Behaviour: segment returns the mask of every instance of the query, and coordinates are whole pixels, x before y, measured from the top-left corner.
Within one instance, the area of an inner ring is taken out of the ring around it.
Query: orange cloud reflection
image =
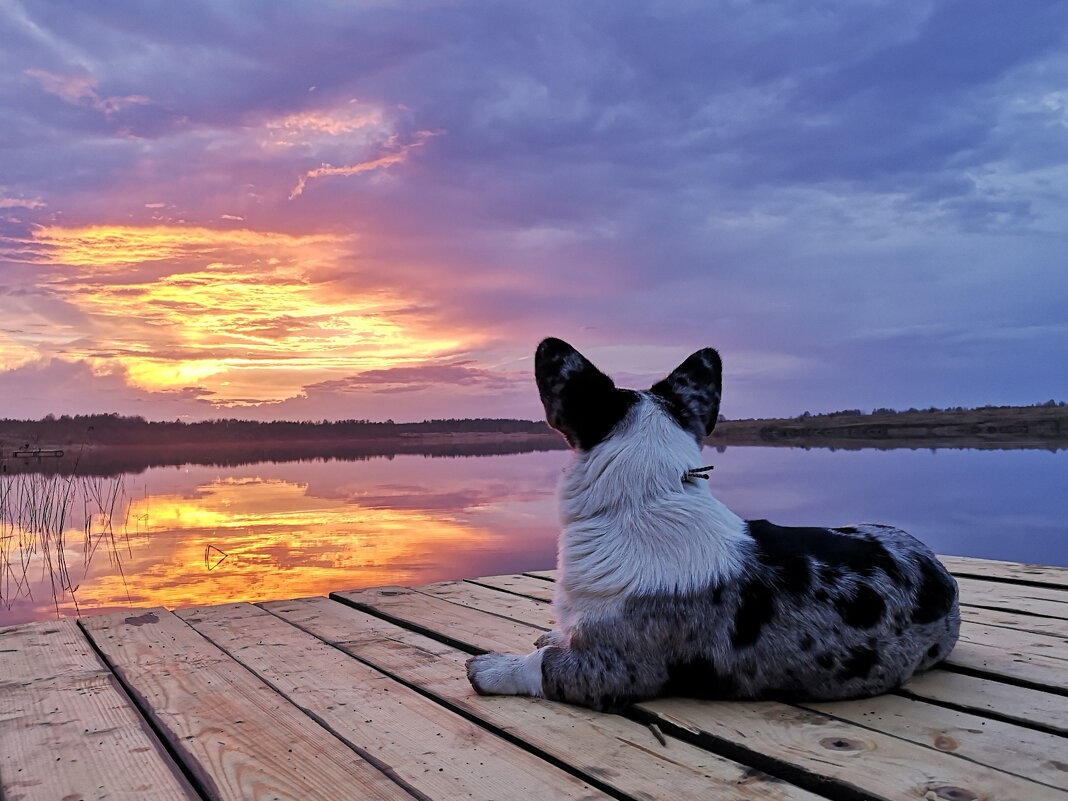
[[[134,534],[119,538],[122,572],[106,561],[89,566],[76,593],[83,612],[109,608],[162,605],[169,608],[243,600],[255,601],[323,594],[342,589],[400,583],[416,584],[448,571],[464,574],[465,555],[490,545],[494,534],[457,515],[403,509],[365,508],[342,499],[309,497],[305,485],[278,479],[215,479],[187,495],[150,495],[130,501],[128,520],[149,520],[151,533]],[[71,544],[68,562],[80,563],[83,557]],[[52,605],[39,599],[39,617],[46,617]],[[65,614],[75,613],[70,601],[59,604]],[[78,541],[77,530],[70,530],[68,542]],[[48,595],[44,584],[35,593]]]

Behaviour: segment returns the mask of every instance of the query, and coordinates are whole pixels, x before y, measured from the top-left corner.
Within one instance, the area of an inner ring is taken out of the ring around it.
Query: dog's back
[[[955,582],[926,547],[899,529],[864,524],[844,529],[784,528],[760,520],[747,524],[753,541],[739,576],[689,593],[662,592],[627,596],[613,613],[575,621],[569,647],[594,652],[597,657],[582,659],[584,680],[575,683],[567,649],[546,653],[543,661],[544,695],[604,710],[616,710],[637,699],[665,695],[713,698],[835,699],[874,695],[900,685],[916,672],[941,661],[952,648],[960,625]]]
[[[539,640],[540,649],[524,657],[490,654],[470,660],[468,674],[478,692],[533,694],[613,711],[635,700],[667,694],[709,698],[845,698],[881,693],[944,658],[954,646],[959,628],[956,583],[928,548],[897,528],[868,524],[833,529],[780,527],[763,520],[743,521],[718,501],[690,473],[700,462],[700,444],[718,418],[721,372],[718,354],[709,348],[696,353],[650,391],[621,390],[567,343],[546,339],[536,354],[536,375],[549,422],[566,437],[577,453],[561,484],[562,528],[556,609],[560,630]]]

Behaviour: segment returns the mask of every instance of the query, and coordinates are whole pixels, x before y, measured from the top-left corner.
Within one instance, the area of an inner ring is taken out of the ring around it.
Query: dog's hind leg
[[[524,695],[539,696],[605,711],[620,711],[635,700],[653,696],[664,683],[663,677],[643,676],[645,672],[634,663],[626,661],[613,649],[576,650],[568,647],[548,646],[525,655],[491,653],[472,657],[467,662],[467,674],[473,688],[480,694]]]
[[[644,666],[640,660],[613,647],[580,648],[568,647],[546,647],[541,662],[542,678],[542,693],[544,697],[587,707],[600,711],[617,712],[638,700],[655,696],[664,683],[663,671]]]

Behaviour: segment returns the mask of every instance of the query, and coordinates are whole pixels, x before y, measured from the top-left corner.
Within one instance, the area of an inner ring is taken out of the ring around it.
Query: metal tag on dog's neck
[[[714,470],[714,466],[710,465],[690,469],[683,474],[682,481],[689,481],[696,478],[709,479],[708,471]]]

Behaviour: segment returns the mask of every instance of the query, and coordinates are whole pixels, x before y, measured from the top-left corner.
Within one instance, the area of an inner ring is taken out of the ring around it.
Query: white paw
[[[521,695],[541,695],[541,652],[537,651],[526,656],[493,653],[476,656],[469,659],[466,664],[468,679],[477,693],[484,695],[492,694]]]

